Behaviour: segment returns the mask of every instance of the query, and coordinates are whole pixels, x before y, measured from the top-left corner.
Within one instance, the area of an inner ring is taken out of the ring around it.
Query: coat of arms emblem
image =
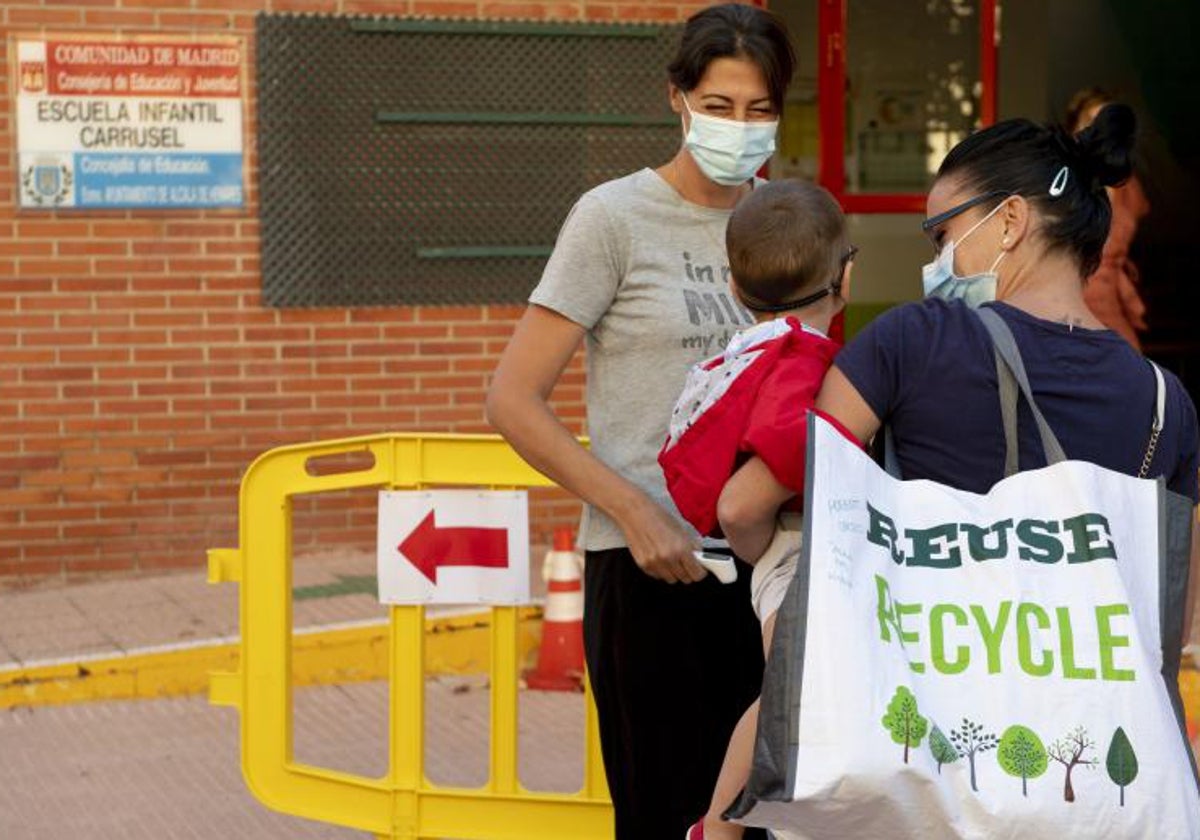
[[[23,204],[41,207],[61,205],[71,193],[73,182],[73,174],[70,167],[61,161],[53,158],[35,159],[33,164],[24,169],[21,180],[23,196],[26,200]]]

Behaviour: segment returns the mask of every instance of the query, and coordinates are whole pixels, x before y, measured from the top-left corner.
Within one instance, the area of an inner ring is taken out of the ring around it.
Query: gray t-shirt
[[[731,212],[688,203],[652,169],[645,169],[599,186],[582,195],[567,217],[540,282],[529,301],[558,313],[587,329],[587,421],[592,451],[601,461],[645,491],[671,513],[679,516],[666,490],[657,455],[666,436],[671,412],[692,364],[719,352],[736,332],[755,323],[729,292],[724,230]],[[580,542],[588,551],[626,546],[623,533],[604,512],[585,506]]]

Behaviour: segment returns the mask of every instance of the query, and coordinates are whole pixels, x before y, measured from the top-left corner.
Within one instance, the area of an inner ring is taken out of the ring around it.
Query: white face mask
[[[928,297],[937,297],[949,300],[962,299],[967,306],[974,308],[986,302],[995,300],[998,277],[995,270],[1007,252],[1003,250],[987,271],[962,277],[955,274],[954,259],[956,244],[964,241],[1003,206],[1003,201],[958,239],[947,242],[940,251],[934,261],[923,266],[922,271],[924,295]]]
[[[727,186],[735,186],[747,182],[771,156],[776,149],[775,138],[779,121],[761,122],[744,122],[695,113],[685,97],[680,95],[691,117],[691,121],[683,143],[705,176],[716,183]]]

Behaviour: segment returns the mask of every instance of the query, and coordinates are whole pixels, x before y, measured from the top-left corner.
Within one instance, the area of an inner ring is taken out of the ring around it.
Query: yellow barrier
[[[258,457],[242,480],[239,504],[239,548],[209,551],[209,582],[240,582],[241,649],[238,671],[212,674],[210,702],[240,708],[243,774],[255,797],[276,810],[395,838],[461,838],[465,840],[545,840],[608,838],[613,835],[613,818],[600,756],[594,706],[588,696],[583,788],[576,794],[531,793],[520,785],[517,772],[518,607],[492,608],[489,784],[477,790],[432,785],[423,774],[424,616],[422,607],[390,607],[389,771],[381,778],[368,778],[293,762],[291,654],[291,499],[298,495],[368,487],[395,489],[455,486],[503,488],[553,486],[496,436],[393,434],[281,447]],[[315,476],[308,468],[313,459],[356,458],[374,462],[357,470]]]

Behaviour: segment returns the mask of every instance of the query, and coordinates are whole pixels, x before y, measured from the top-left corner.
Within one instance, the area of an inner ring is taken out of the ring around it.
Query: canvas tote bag
[[[728,817],[775,830],[779,838],[1175,838],[1200,839],[1200,792],[1185,734],[1177,684],[1191,529],[1191,501],[1167,490],[1163,480],[1142,480],[1084,462],[1068,460],[1035,405],[1013,337],[998,315],[981,309],[996,350],[1008,450],[1005,478],[984,495],[964,492],[927,480],[902,481],[884,471],[825,422],[811,413],[803,556],[779,615],[765,679],[751,778]],[[1017,473],[1016,428],[1018,390],[1033,409],[1050,466]],[[1161,374],[1153,429],[1164,424]]]

